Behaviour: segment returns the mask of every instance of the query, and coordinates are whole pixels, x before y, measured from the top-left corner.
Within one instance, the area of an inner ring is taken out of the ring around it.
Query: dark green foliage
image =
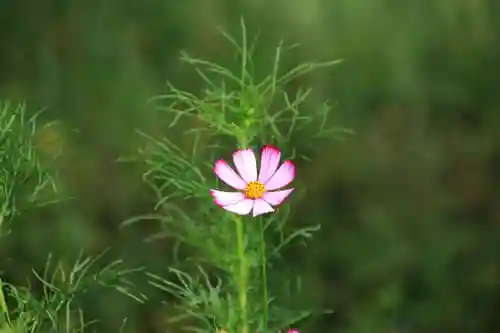
[[[179,61],[180,51],[238,70],[238,58],[217,32],[216,25],[237,36],[240,16],[244,14],[250,36],[261,30],[254,58],[255,74],[260,80],[270,74],[275,47],[282,38],[289,44],[300,42],[302,47],[282,60],[286,71],[303,62],[341,58],[345,61],[333,70],[320,71],[289,83],[286,90],[295,97],[301,85],[314,88],[301,111],[305,116],[318,112],[317,106],[327,99],[334,108],[327,127],[351,127],[358,135],[331,142],[315,137],[318,124],[310,124],[286,139],[287,153],[310,157],[312,162],[298,161],[297,187],[307,186],[307,194],[294,201],[290,229],[320,223],[323,229],[306,248],[297,244],[283,252],[282,274],[301,273],[309,293],[294,300],[318,308],[332,308],[336,312],[301,323],[304,332],[486,333],[499,331],[500,260],[500,105],[498,65],[500,61],[498,4],[486,0],[453,2],[444,0],[404,2],[359,0],[238,2],[217,0],[176,2],[160,0],[136,1],[44,1],[25,0],[0,2],[0,96],[13,102],[26,101],[30,115],[45,107],[39,121],[58,119],[62,125],[43,132],[34,138],[37,147],[58,175],[57,186],[64,196],[78,199],[26,211],[11,222],[12,234],[0,240],[0,267],[3,281],[27,286],[27,278],[35,280],[31,270],[43,271],[49,252],[58,258],[75,256],[81,248],[93,255],[110,246],[127,267],[147,266],[149,271],[162,272],[172,261],[175,240],[168,238],[151,242],[140,241],[159,231],[155,223],[142,223],[117,231],[121,222],[131,216],[153,212],[154,196],[141,180],[143,170],[115,162],[118,156],[132,153],[143,140],[135,132],[136,128],[156,139],[164,135],[189,155],[193,138],[184,132],[201,124],[199,119],[180,120],[177,127],[169,128],[171,121],[144,102],[166,91],[165,81],[197,94],[207,87],[192,68]],[[150,299],[145,305],[113,293],[89,292],[79,302],[89,320],[97,319],[96,332],[119,332],[125,317],[129,318],[123,332],[175,332],[177,327],[164,325],[173,312],[160,304],[166,297],[138,277],[138,290]],[[197,153],[212,161],[210,146]],[[36,296],[43,294],[40,284],[32,290]],[[224,151],[231,151],[234,142],[228,142]]]

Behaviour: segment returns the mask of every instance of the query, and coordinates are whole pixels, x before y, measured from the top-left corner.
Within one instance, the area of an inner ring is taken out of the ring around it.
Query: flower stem
[[[264,309],[263,313],[264,317],[264,326],[267,330],[268,316],[268,309],[269,303],[267,280],[267,266],[266,247],[264,235],[265,231],[263,222],[263,218],[259,218],[260,230],[260,237],[261,259],[262,261],[261,266],[262,270],[263,296],[263,303]]]
[[[242,218],[238,216],[234,218],[236,225],[237,249],[237,254],[239,261],[238,286],[239,302],[241,317],[241,333],[248,333],[248,324],[247,301],[247,291],[248,267],[247,260],[245,252],[245,241],[243,223]]]

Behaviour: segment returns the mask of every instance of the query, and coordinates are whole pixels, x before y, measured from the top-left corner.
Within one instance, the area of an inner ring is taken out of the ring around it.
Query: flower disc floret
[[[247,185],[244,191],[245,197],[251,199],[261,199],[266,191],[265,186],[265,185],[258,181],[252,181],[247,184]]]

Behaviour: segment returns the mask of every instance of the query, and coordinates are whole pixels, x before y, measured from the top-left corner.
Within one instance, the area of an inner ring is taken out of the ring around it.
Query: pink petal
[[[259,174],[258,181],[262,183],[266,183],[276,171],[279,165],[281,154],[279,150],[273,146],[267,145],[262,149],[261,156],[261,161],[260,170]]]
[[[247,183],[253,181],[257,181],[257,165],[255,156],[254,152],[250,149],[242,149],[233,153],[233,161],[235,165],[237,170],[241,176]]]
[[[214,167],[214,172],[223,182],[232,187],[239,190],[243,190],[247,184],[224,160],[217,160]]]
[[[289,189],[285,190],[269,192],[264,193],[264,195],[262,199],[264,200],[271,205],[276,206],[281,204],[294,190],[295,189]]]
[[[271,177],[267,183],[265,183],[266,190],[270,191],[281,188],[291,183],[295,177],[295,165],[290,161],[285,161],[272,177]]]
[[[237,203],[224,206],[222,208],[228,211],[241,215],[245,215],[249,214],[252,209],[253,205],[253,200],[249,199],[245,199]]]
[[[271,212],[275,211],[274,210],[268,203],[261,199],[258,199],[254,201],[253,208],[253,216],[256,217],[256,216]]]
[[[235,204],[245,199],[245,197],[243,193],[239,192],[228,192],[216,190],[210,190],[211,195],[213,196],[214,200],[215,203],[220,206],[224,206],[228,205]]]

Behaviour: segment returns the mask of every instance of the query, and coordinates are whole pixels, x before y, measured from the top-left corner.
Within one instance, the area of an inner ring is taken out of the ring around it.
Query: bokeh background
[[[2,240],[0,260],[9,279],[22,285],[33,268],[42,269],[49,253],[68,260],[83,247],[87,253],[96,253],[111,245],[114,249],[110,259],[123,258],[130,267],[145,266],[154,271],[168,266],[171,245],[163,242],[145,244],[141,240],[157,229],[153,223],[119,231],[118,224],[127,217],[152,210],[152,197],[136,168],[115,163],[118,156],[131,150],[137,138],[133,131],[138,128],[153,135],[165,130],[146,100],[165,91],[166,80],[195,91],[202,86],[191,68],[179,64],[179,51],[210,60],[230,58],[233,51],[218,34],[216,26],[238,36],[240,15],[244,15],[250,35],[262,31],[256,61],[265,68],[273,60],[268,55],[280,40],[304,45],[294,55],[293,62],[345,58],[343,65],[305,77],[300,83],[315,88],[310,108],[325,99],[337,102],[331,123],[355,130],[358,135],[318,147],[309,166],[299,170],[299,177],[309,185],[308,195],[298,205],[292,224],[323,223],[323,231],[307,249],[295,249],[292,264],[302,269],[311,293],[308,301],[334,309],[336,313],[313,320],[307,331],[358,333],[484,333],[500,331],[500,43],[500,4],[489,0],[454,1],[334,0],[245,1],[225,0],[100,0],[1,0],[0,5],[0,98],[26,102],[31,112],[46,107],[43,119],[61,121],[37,137],[47,156],[64,149],[54,165],[60,174],[60,188],[77,199],[26,213],[13,227],[13,234]],[[142,305],[116,293],[88,295],[82,302],[88,316],[101,320],[96,329],[101,332],[117,332],[124,317],[128,318],[126,332],[173,332],[164,323],[170,311],[159,303],[165,297],[144,284],[141,288],[152,300]]]

